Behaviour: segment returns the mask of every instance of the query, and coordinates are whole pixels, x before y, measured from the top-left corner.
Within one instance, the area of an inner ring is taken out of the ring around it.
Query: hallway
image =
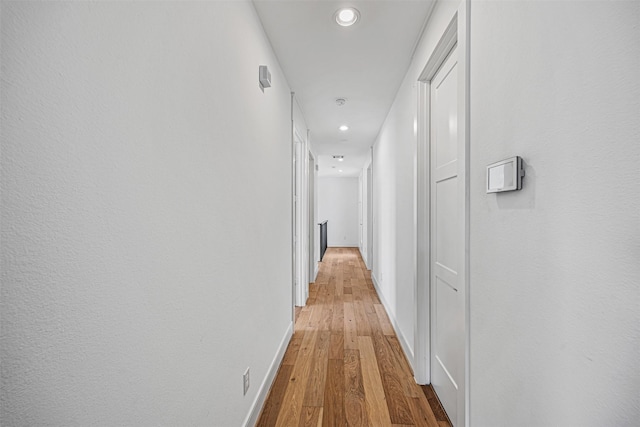
[[[428,399],[420,386],[416,384],[393,329],[373,286],[371,279],[357,248],[328,248],[315,283],[310,285],[310,296],[306,306],[297,313],[295,331],[258,422],[257,426],[364,426],[412,425],[435,427],[450,426],[434,398]],[[430,402],[436,407],[434,415]]]

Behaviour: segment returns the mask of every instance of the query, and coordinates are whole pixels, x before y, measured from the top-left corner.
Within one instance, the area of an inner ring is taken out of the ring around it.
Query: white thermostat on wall
[[[525,173],[523,167],[522,157],[516,156],[488,165],[487,168],[486,191],[488,193],[493,193],[520,190],[522,187],[522,179]]]

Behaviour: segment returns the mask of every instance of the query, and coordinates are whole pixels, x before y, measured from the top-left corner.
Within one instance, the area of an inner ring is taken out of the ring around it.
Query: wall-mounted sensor
[[[259,82],[262,88],[266,88],[271,87],[271,74],[268,69],[269,68],[265,65],[260,65],[259,68]]]
[[[520,190],[522,187],[522,179],[525,174],[521,157],[517,156],[488,165],[487,168],[486,191],[488,193],[493,193]]]

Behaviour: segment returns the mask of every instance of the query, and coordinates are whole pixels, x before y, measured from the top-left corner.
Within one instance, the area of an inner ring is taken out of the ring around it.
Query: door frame
[[[463,0],[430,56],[417,82],[418,99],[417,118],[416,175],[416,205],[415,298],[416,302],[414,324],[414,375],[418,384],[429,384],[431,380],[431,372],[430,361],[431,357],[430,336],[431,328],[430,273],[430,204],[431,200],[430,187],[430,88],[431,80],[445,60],[453,47],[457,45],[459,73],[458,88],[458,111],[459,161],[458,175],[463,186],[458,203],[458,208],[462,218],[459,243],[464,250],[459,251],[460,275],[465,292],[464,315],[464,378],[463,387],[464,405],[459,411],[457,419],[463,419],[465,427],[469,425],[469,355],[470,351],[469,268],[469,176],[470,167],[469,156],[470,151],[469,134],[469,12],[470,0]]]
[[[291,91],[291,132],[290,136],[291,160],[291,186],[290,190],[291,212],[291,233],[290,237],[291,241],[291,317],[292,323],[295,323],[296,299],[297,292],[296,279],[296,152],[295,129],[295,125],[293,113],[293,109],[295,98],[295,93]]]
[[[374,181],[373,166],[373,147],[370,148],[370,158],[368,166],[366,170],[367,177],[366,181],[367,201],[367,252],[366,263],[368,270],[373,271],[374,265],[374,211],[373,198],[374,192],[373,185]]]
[[[309,282],[314,284],[318,271],[318,254],[316,250],[317,235],[319,231],[316,225],[317,187],[317,168],[316,159],[309,146],[308,155],[308,240],[309,264],[308,266]],[[309,144],[309,131],[307,131],[307,140]]]
[[[294,189],[293,193],[294,207],[294,296],[294,306],[305,306],[308,297],[309,277],[308,267],[309,259],[309,236],[309,215],[308,211],[309,207],[308,175],[309,157],[308,140],[300,135],[294,124],[293,134],[294,144]]]

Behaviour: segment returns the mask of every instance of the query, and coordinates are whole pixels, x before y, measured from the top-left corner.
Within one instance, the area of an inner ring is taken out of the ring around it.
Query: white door
[[[367,267],[369,270],[373,270],[373,180],[372,167],[370,164],[367,170],[367,178],[366,183],[367,187],[366,191],[367,191],[367,248]]]
[[[460,266],[464,244],[459,237],[464,235],[460,207],[463,185],[459,177],[459,160],[458,117],[458,73],[456,48],[455,46],[431,81],[430,183],[430,235],[431,257],[430,261],[431,323],[431,381],[435,391],[454,426],[464,426],[464,326],[465,290]]]
[[[362,173],[358,180],[358,212],[359,234],[359,247],[362,252],[363,248],[363,241],[364,237],[363,228],[363,194],[364,196],[363,188],[363,184]]]
[[[295,308],[297,304],[299,291],[297,284],[297,277],[298,273],[297,268],[297,241],[298,225],[297,214],[298,210],[297,183],[298,176],[297,165],[297,151],[296,146],[298,145],[294,139],[292,147],[292,283],[293,287],[292,304],[293,302],[292,311],[292,320],[295,320]]]
[[[317,265],[316,244],[316,240],[315,236],[317,229],[315,211],[315,200],[316,196],[315,185],[315,177],[316,171],[315,160],[310,151],[309,153],[308,184],[308,228],[308,252],[309,260],[308,264],[309,270],[309,282],[315,282]]]
[[[300,306],[305,306],[308,294],[308,269],[307,265],[308,259],[308,247],[306,227],[308,222],[307,205],[306,170],[307,151],[303,141],[295,134],[295,160],[294,217],[295,224],[294,239],[295,244],[294,248],[295,272],[294,276],[296,287],[295,295],[296,293],[295,305]]]

